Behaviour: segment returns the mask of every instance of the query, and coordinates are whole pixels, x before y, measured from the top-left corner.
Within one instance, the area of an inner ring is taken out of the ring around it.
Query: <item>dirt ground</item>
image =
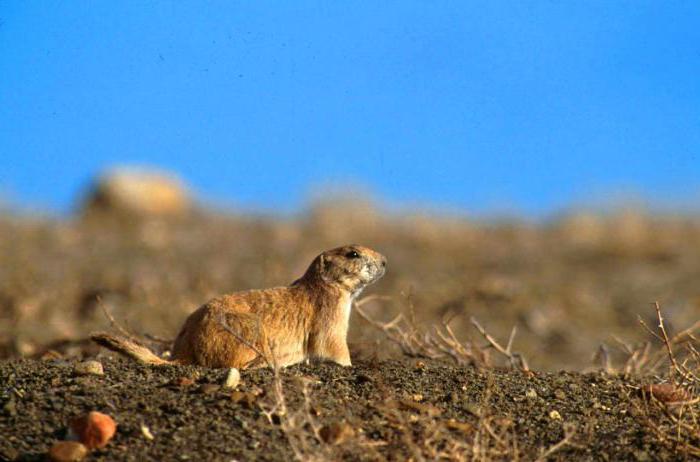
[[[71,360],[19,360],[0,362],[0,381],[4,385],[0,397],[0,460],[40,460],[53,442],[64,437],[69,418],[94,409],[111,415],[119,425],[115,439],[105,448],[92,453],[87,460],[227,460],[291,461],[295,455],[280,421],[303,407],[302,379],[309,382],[308,420],[292,431],[306,432],[308,440],[296,444],[310,457],[322,455],[347,460],[435,460],[441,451],[457,460],[474,457],[478,460],[535,460],[571,433],[571,439],[549,455],[547,460],[686,460],[687,454],[659,441],[641,416],[659,420],[658,412],[634,389],[639,383],[600,373],[538,373],[531,375],[517,371],[483,370],[415,360],[363,361],[348,369],[329,364],[295,366],[282,371],[283,389],[289,409],[286,416],[275,414],[269,420],[264,413],[274,402],[274,376],[270,370],[243,371],[241,384],[235,392],[221,387],[227,371],[187,367],[160,367],[139,365],[126,360],[103,358],[105,376],[76,376]],[[350,431],[320,432],[326,437],[314,438],[309,425]],[[145,438],[141,426],[148,427],[154,439]],[[182,383],[182,378],[194,378],[192,384]]]
[[[89,460],[467,460],[689,460],[700,455],[698,319],[700,314],[700,218],[691,216],[653,215],[628,211],[611,215],[571,214],[538,223],[514,220],[473,221],[462,217],[392,215],[357,202],[320,204],[293,218],[243,216],[199,210],[187,216],[161,219],[114,216],[51,218],[9,213],[0,214],[0,460],[42,460],[52,442],[65,438],[69,420],[92,409],[111,415],[119,425],[116,436],[106,448],[90,453]],[[105,312],[139,338],[171,339],[188,313],[213,296],[238,290],[289,284],[321,250],[352,242],[376,248],[389,258],[387,275],[363,294],[368,297],[352,317],[349,339],[354,366],[346,369],[329,364],[300,365],[281,371],[281,383],[270,370],[244,371],[238,391],[220,388],[227,371],[180,367],[150,368],[110,357],[85,340],[91,331],[111,328]],[[669,363],[663,341],[640,326],[638,316],[658,335],[654,301],[659,301],[678,362],[674,377],[685,390],[680,400],[653,399],[640,393],[640,387],[669,380]],[[105,365],[105,376],[77,376],[74,369],[77,360],[96,357]],[[400,314],[404,317],[385,332],[381,327]],[[509,350],[510,359],[496,351],[491,341]],[[534,372],[522,372],[524,364],[512,359],[523,357]],[[513,326],[519,328],[512,344],[508,340]]]

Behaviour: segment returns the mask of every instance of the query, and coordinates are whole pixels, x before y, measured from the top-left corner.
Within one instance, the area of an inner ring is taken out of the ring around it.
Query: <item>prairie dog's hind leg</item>
[[[209,310],[197,326],[196,331],[191,340],[192,348],[197,364],[213,367],[235,367],[240,369],[248,367],[256,367],[261,356],[265,356],[264,351],[265,335],[257,316],[249,313],[242,313],[228,312],[221,310]]]

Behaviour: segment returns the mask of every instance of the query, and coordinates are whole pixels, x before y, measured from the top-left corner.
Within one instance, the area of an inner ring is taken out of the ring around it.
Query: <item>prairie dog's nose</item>
[[[387,263],[387,261],[386,257],[382,256],[380,260],[380,264],[382,268],[385,268]]]

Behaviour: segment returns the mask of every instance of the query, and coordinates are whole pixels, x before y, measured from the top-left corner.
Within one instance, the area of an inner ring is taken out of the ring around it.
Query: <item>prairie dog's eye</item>
[[[353,259],[358,258],[361,256],[355,251],[351,251],[346,254],[346,258]]]

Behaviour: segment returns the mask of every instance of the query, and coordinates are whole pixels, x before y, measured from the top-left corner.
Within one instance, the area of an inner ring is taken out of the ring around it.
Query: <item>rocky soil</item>
[[[291,461],[296,454],[305,460],[434,460],[441,457],[446,460],[534,460],[545,455],[546,460],[687,460],[689,453],[660,439],[648,422],[661,423],[664,411],[638,392],[639,382],[601,373],[524,373],[519,371],[487,370],[416,360],[362,361],[347,369],[331,364],[296,365],[281,371],[281,388],[275,388],[275,376],[271,370],[243,371],[241,384],[234,390],[221,387],[228,371],[176,366],[144,366],[126,360],[101,357],[105,375],[79,375],[74,361],[60,359],[3,361],[0,366],[0,460],[41,461],[53,442],[65,438],[69,419],[94,409],[112,416],[118,424],[116,436],[106,447],[92,452],[86,460],[134,461],[193,460],[231,461],[242,460]],[[286,413],[279,407],[283,395]]]

